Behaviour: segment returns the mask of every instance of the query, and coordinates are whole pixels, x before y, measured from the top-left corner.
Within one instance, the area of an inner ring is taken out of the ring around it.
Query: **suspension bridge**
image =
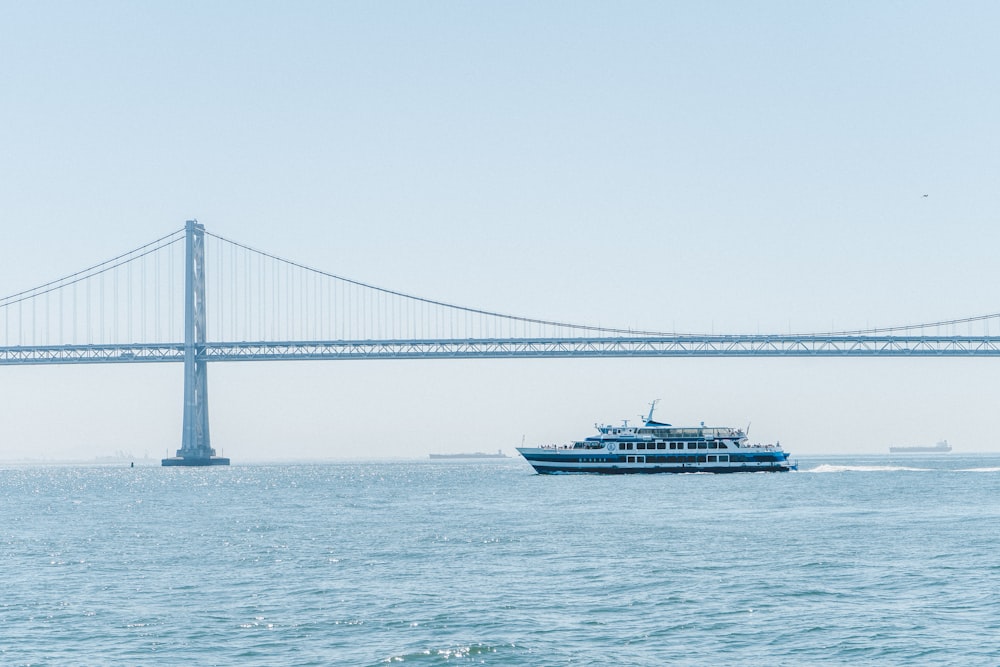
[[[209,362],[301,360],[594,357],[734,357],[767,356],[861,357],[882,356],[937,357],[1000,356],[1000,336],[989,335],[990,325],[1000,324],[1000,314],[890,328],[809,334],[683,334],[607,328],[529,318],[456,305],[378,287],[294,262],[205,231],[205,227],[192,219],[185,227],[133,250],[64,277],[0,299],[3,344],[0,348],[0,365],[183,362],[184,390],[181,448],[162,465],[227,465],[230,460],[216,455],[211,445],[208,416],[207,366]],[[954,335],[959,325],[968,325],[968,335]],[[983,334],[973,335],[972,328],[982,326]]]

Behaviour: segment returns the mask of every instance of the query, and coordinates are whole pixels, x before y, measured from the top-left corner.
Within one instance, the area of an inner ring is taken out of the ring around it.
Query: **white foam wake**
[[[857,465],[842,465],[822,464],[814,468],[800,471],[802,472],[817,473],[865,472],[881,472],[904,471],[928,471],[928,468],[919,468],[899,466],[881,466],[873,465],[869,466]]]

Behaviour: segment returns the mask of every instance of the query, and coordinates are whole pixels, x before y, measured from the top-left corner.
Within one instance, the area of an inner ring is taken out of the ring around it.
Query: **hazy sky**
[[[18,292],[142,245],[197,217],[210,231],[327,271],[444,301],[532,317],[653,330],[744,332],[822,331],[917,323],[998,312],[1000,161],[1000,5],[993,2],[578,2],[522,3],[0,2],[0,295]],[[210,365],[211,440],[234,460],[425,456],[429,451],[511,450],[521,442],[564,441],[589,434],[593,422],[633,418],[661,397],[659,417],[674,423],[753,424],[753,439],[778,440],[794,453],[886,452],[891,444],[929,444],[946,437],[958,451],[1000,450],[993,428],[1000,398],[1000,360],[705,359],[302,362]],[[105,456],[121,449],[158,458],[179,448],[182,399],[181,366],[0,367],[0,458]]]

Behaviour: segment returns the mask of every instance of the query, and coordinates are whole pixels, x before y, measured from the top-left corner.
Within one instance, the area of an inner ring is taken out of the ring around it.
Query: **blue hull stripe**
[[[671,473],[677,474],[692,473],[716,473],[720,474],[746,472],[786,472],[797,468],[789,466],[763,465],[716,466],[712,467],[692,465],[686,467],[632,464],[627,464],[622,466],[578,467],[532,466],[540,474],[565,474],[582,473],[605,474],[638,474]]]
[[[522,453],[523,457],[531,463],[536,462],[545,462],[561,464],[582,463],[598,463],[606,465],[620,464],[631,465],[624,456],[612,455],[577,455],[533,453],[529,455]],[[745,463],[774,464],[786,461],[788,457],[787,453],[770,453],[766,454],[729,454],[729,464],[741,464]],[[683,461],[649,461],[647,456],[646,464],[671,467],[678,467]],[[685,457],[687,465],[703,465],[707,461],[696,461],[694,457]]]

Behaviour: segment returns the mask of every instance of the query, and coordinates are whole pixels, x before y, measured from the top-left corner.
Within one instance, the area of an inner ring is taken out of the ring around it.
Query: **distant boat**
[[[951,451],[951,447],[945,439],[932,446],[893,446],[889,448],[890,453],[946,453]]]
[[[495,453],[474,452],[470,453],[438,454],[433,453],[429,455],[431,459],[502,459],[509,458],[507,455],[503,454],[502,450],[499,450]]]

